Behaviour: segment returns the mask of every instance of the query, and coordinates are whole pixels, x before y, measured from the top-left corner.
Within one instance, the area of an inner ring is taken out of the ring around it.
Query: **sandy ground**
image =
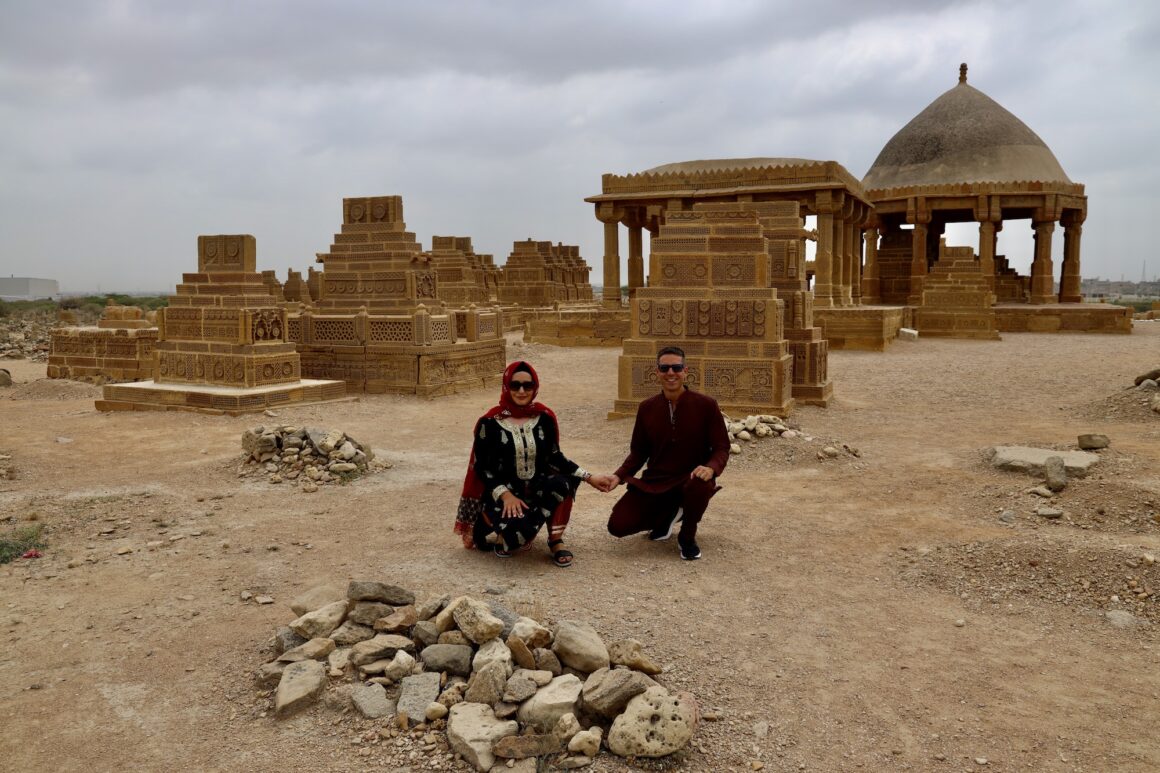
[[[732,461],[700,530],[703,561],[681,562],[674,544],[610,538],[604,527],[613,498],[583,488],[569,532],[577,563],[569,571],[552,567],[543,548],[508,561],[463,550],[450,530],[475,417],[495,401],[490,389],[433,401],[391,396],[281,410],[278,418],[96,413],[93,386],[43,380],[44,364],[5,361],[18,383],[0,393],[0,454],[11,454],[17,477],[0,483],[0,528],[40,521],[49,544],[44,557],[0,567],[0,767],[12,771],[197,770],[202,771],[403,770],[382,747],[361,742],[379,725],[350,716],[333,699],[284,722],[268,718],[269,694],[252,681],[274,628],[291,620],[288,600],[317,583],[379,578],[425,592],[499,592],[499,601],[540,619],[586,618],[609,640],[634,636],[666,667],[665,684],[693,691],[710,714],[687,754],[637,767],[688,770],[846,770],[1149,771],[1160,769],[1157,601],[1129,602],[1129,582],[1160,591],[1160,566],[1143,564],[1142,553],[1160,554],[1160,419],[1123,387],[1160,362],[1160,323],[1139,323],[1131,336],[1005,334],[1001,342],[901,341],[884,353],[834,352],[829,361],[837,398],[829,409],[802,407],[792,415],[811,440],[761,440]],[[515,344],[508,355],[534,361],[546,383],[540,398],[559,412],[567,454],[592,470],[611,470],[624,456],[631,422],[609,422],[618,351]],[[242,429],[263,422],[340,428],[371,444],[394,468],[313,494],[237,475]],[[1066,517],[1050,522],[1034,515],[1033,479],[987,468],[981,450],[998,443],[1072,447],[1080,432],[1106,432],[1113,441],[1095,475],[1073,482],[1056,500]],[[1135,614],[1140,626],[1114,628],[1103,614],[1117,608]],[[816,453],[827,443],[858,450],[823,462]],[[239,598],[242,591],[271,594],[279,603],[263,607]],[[606,752],[591,770],[633,769]],[[1018,515],[1010,526],[997,519],[1005,508]]]

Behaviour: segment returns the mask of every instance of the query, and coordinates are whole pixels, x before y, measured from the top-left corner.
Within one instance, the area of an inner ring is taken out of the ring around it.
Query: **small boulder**
[[[567,674],[555,678],[520,706],[517,716],[521,724],[532,727],[537,733],[545,733],[554,728],[560,717],[567,713],[577,714],[577,704],[583,685],[575,675]]]
[[[329,638],[339,645],[352,645],[369,639],[375,637],[375,631],[371,628],[367,626],[358,624],[348,619],[331,633]]]
[[[556,655],[552,650],[543,648],[538,648],[533,651],[537,670],[547,671],[554,676],[560,676],[563,672],[562,666]]]
[[[1108,436],[1101,434],[1090,433],[1092,434],[1082,434],[1078,436],[1078,445],[1080,449],[1089,451],[1103,449],[1109,447],[1110,443]]]
[[[382,634],[353,645],[350,660],[353,666],[360,666],[377,660],[393,658],[396,652],[401,650],[410,653],[414,652],[414,644],[410,639],[394,634]]]
[[[1066,469],[1063,458],[1059,456],[1051,456],[1044,462],[1044,470],[1045,484],[1047,488],[1054,492],[1062,491],[1066,487],[1068,482]]]
[[[330,585],[320,585],[305,591],[290,602],[290,607],[296,616],[301,616],[337,601],[343,601],[345,597],[342,591]]]
[[[643,653],[641,641],[633,639],[628,639],[615,642],[609,646],[609,652],[610,664],[619,665],[650,675],[655,675],[662,672],[662,668]]]
[[[490,612],[488,605],[467,596],[463,601],[456,606],[453,612],[453,617],[456,625],[468,639],[477,644],[482,644],[498,637],[504,629],[504,622]]]
[[[351,700],[356,709],[365,717],[369,719],[378,719],[389,716],[395,713],[396,707],[395,702],[388,698],[384,687],[378,684],[355,685],[351,693]]]
[[[498,740],[493,747],[494,756],[509,759],[521,759],[545,756],[560,751],[561,745],[558,739],[551,733],[541,734],[513,735],[504,737]]]
[[[536,665],[534,655],[525,642],[513,634],[507,638],[507,645],[510,653],[513,660],[519,667],[527,669],[535,669]]]
[[[321,660],[327,657],[335,648],[335,642],[329,638],[314,638],[280,655],[278,660],[284,662],[295,662],[305,660]]]
[[[493,748],[496,742],[505,737],[517,735],[519,727],[515,721],[501,720],[496,717],[490,706],[482,704],[465,702],[452,705],[447,720],[446,734],[449,747],[480,771],[489,771],[495,763]]]
[[[326,637],[342,623],[347,611],[347,601],[336,601],[301,616],[289,624],[290,628],[300,635],[307,639]]]
[[[594,628],[587,623],[582,621],[562,620],[556,628],[552,650],[563,664],[582,672],[589,673],[609,666],[610,662],[607,648]]]
[[[396,608],[381,602],[365,601],[354,603],[347,615],[348,620],[363,626],[373,627],[377,621],[392,614]]]
[[[425,670],[435,672],[445,672],[466,677],[472,673],[472,650],[470,646],[450,644],[434,644],[423,649],[420,656]]]
[[[532,650],[549,647],[552,641],[552,632],[531,618],[521,617],[514,624],[510,635],[520,639]]]
[[[414,724],[424,721],[427,707],[438,698],[440,690],[440,674],[433,672],[427,672],[416,675],[408,676],[402,679],[400,683],[400,690],[396,708],[396,712],[401,715],[405,714],[409,723]]]
[[[275,715],[280,718],[288,716],[315,701],[327,684],[326,666],[315,660],[305,660],[288,664],[283,672],[275,693]]]
[[[503,699],[507,682],[507,672],[503,663],[499,661],[491,661],[471,675],[464,697],[465,701],[472,703],[481,703],[489,705],[493,705]]]
[[[670,755],[683,747],[691,740],[697,721],[697,712],[695,703],[689,695],[673,696],[664,687],[656,686],[649,689],[631,700],[623,713],[613,721],[608,737],[608,746],[614,754],[624,757],[647,757],[652,758]]]
[[[579,732],[570,739],[567,748],[570,753],[584,755],[588,757],[594,757],[599,753],[602,736],[602,729],[598,726],[594,726],[587,730]]]
[[[414,593],[400,587],[379,582],[367,581],[351,581],[347,590],[347,598],[353,601],[376,601],[395,606],[402,606],[414,604],[415,600]]]
[[[408,605],[396,608],[391,613],[375,621],[373,626],[376,631],[405,634],[414,625],[419,621],[414,606]]]
[[[507,675],[511,674],[513,669],[512,660],[512,652],[502,640],[495,638],[481,645],[475,655],[472,662],[472,670],[479,671],[490,662],[499,662],[503,664]]]
[[[654,681],[642,673],[628,669],[616,669],[602,668],[592,673],[585,682],[582,689],[581,702],[583,709],[611,721],[624,710],[630,700],[657,685]]]
[[[438,642],[439,634],[433,622],[429,620],[421,620],[412,627],[411,635],[417,646],[421,648]]]

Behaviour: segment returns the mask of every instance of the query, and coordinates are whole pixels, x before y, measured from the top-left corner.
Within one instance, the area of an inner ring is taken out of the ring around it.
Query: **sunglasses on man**
[[[685,365],[681,362],[676,364],[658,364],[657,369],[662,373],[666,373],[670,372],[679,373],[685,369]]]
[[[510,391],[514,392],[519,391],[534,391],[535,386],[533,381],[518,381],[514,380],[509,382],[508,386]]]

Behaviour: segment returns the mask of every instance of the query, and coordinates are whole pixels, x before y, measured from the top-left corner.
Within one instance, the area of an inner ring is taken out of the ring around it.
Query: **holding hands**
[[[612,490],[619,482],[615,475],[593,474],[585,481],[590,485],[602,492],[606,493]]]

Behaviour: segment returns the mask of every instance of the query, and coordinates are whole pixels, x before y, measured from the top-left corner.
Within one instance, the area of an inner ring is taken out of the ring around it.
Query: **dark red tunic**
[[[701,465],[709,466],[717,477],[722,474],[728,460],[729,444],[727,432],[717,401],[709,396],[686,388],[671,414],[668,401],[663,392],[645,400],[639,405],[627,458],[615,473],[622,481],[649,493],[661,493],[687,482],[693,469]],[[647,461],[647,467],[640,477],[632,477]]]

